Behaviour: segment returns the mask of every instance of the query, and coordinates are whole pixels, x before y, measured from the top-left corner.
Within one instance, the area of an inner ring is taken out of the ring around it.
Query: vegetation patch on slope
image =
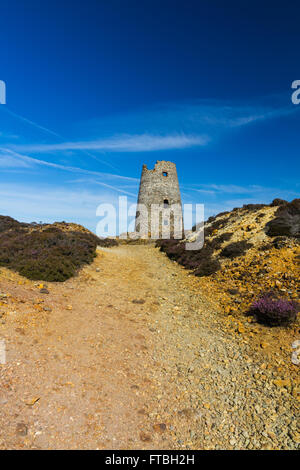
[[[62,282],[75,275],[78,270],[83,266],[92,262],[96,255],[96,249],[98,245],[107,246],[112,246],[112,244],[106,240],[102,240],[88,230],[78,224],[56,223],[51,225],[45,224],[44,225],[20,223],[9,217],[0,216],[0,266],[11,269],[32,280],[55,281]]]
[[[213,298],[217,300],[226,314],[233,315],[245,314],[250,309],[252,304],[259,299],[267,292],[272,291],[276,298],[289,302],[299,299],[299,259],[300,255],[299,236],[300,200],[297,199],[289,203],[280,199],[275,199],[270,205],[252,204],[245,205],[241,208],[236,208],[229,212],[224,212],[208,219],[205,223],[204,228],[205,241],[202,250],[185,250],[185,243],[195,242],[202,227],[194,227],[193,231],[189,233],[186,240],[162,240],[157,242],[157,246],[170,258],[176,261],[202,278],[201,282],[206,291],[210,291]]]
[[[275,218],[270,221],[266,226],[267,230],[267,234],[272,237],[275,236],[286,236],[300,238],[300,199],[296,199],[289,203],[282,202],[279,206],[275,214]]]
[[[271,291],[263,295],[251,305],[250,314],[255,316],[259,322],[267,325],[274,326],[285,326],[291,323],[296,320],[297,313],[298,313],[300,304],[293,300],[289,301],[289,300],[279,298],[275,293]]]

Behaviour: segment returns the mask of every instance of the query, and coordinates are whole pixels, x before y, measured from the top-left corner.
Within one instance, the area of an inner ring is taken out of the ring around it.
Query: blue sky
[[[9,215],[23,221],[49,221],[62,220],[78,222],[95,231],[97,222],[96,211],[98,204],[108,202],[116,203],[119,195],[127,195],[130,203],[136,202],[140,174],[143,162],[151,169],[157,160],[171,160],[177,164],[183,203],[205,203],[205,217],[250,202],[270,202],[275,196],[291,200],[299,195],[300,105],[291,104],[292,82],[300,78],[299,44],[300,40],[299,16],[300,6],[296,1],[234,1],[118,0],[54,1],[12,0],[1,4],[0,29],[0,79],[5,81],[7,89],[7,105],[0,105],[0,214]]]

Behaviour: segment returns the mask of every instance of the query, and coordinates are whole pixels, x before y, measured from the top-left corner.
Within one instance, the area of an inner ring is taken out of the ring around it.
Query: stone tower
[[[181,238],[183,233],[183,227],[182,206],[176,166],[174,163],[167,161],[157,161],[153,170],[148,170],[147,166],[143,165],[138,198],[138,204],[136,216],[136,231],[141,237],[162,238]],[[147,209],[146,216],[141,217],[143,208]]]

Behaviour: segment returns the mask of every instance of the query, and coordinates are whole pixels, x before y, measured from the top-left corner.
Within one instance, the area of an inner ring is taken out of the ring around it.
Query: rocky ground
[[[291,343],[299,338],[299,324],[283,329],[260,326],[244,315],[226,312],[217,295],[221,296],[220,283],[204,283],[205,278],[196,278],[152,246],[123,246],[98,250],[98,256],[92,264],[84,268],[78,276],[63,283],[49,283],[45,287],[2,268],[0,272],[0,338],[6,341],[7,363],[0,366],[0,449],[298,449],[300,442],[297,421],[299,414],[299,367],[291,363]]]

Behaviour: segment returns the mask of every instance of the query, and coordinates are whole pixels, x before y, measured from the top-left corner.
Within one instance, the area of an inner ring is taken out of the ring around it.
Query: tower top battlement
[[[152,170],[148,168],[146,164],[143,165],[143,171],[146,171],[154,173],[155,172],[162,170],[163,168],[171,170],[176,171],[176,164],[170,161],[166,161],[160,160],[162,161],[157,160]]]

